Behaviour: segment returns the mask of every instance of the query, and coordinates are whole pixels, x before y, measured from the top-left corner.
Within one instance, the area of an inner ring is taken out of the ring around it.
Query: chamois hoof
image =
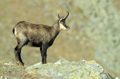
[[[24,66],[24,63],[22,63],[18,61],[17,64],[17,65]]]

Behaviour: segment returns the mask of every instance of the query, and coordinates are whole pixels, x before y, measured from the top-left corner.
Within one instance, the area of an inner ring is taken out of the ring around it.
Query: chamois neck
[[[52,26],[52,36],[54,37],[55,36],[56,37],[59,33],[60,32],[59,29],[59,24],[57,20]]]
[[[52,26],[53,29],[57,31],[59,31],[59,24],[57,20]]]

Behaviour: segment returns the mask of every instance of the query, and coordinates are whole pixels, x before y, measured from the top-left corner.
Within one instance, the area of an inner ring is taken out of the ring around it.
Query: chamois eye
[[[63,20],[60,21],[62,24],[66,22]]]
[[[60,22],[63,24],[63,21]]]

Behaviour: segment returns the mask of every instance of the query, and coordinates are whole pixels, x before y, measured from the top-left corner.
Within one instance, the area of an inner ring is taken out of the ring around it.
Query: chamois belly
[[[28,42],[28,44],[26,45],[33,47],[41,47],[42,46],[42,42],[37,43],[35,42]]]
[[[33,47],[41,47],[43,43],[41,42],[43,41],[37,42],[33,41],[29,41],[27,45]],[[52,45],[54,41],[53,40],[49,42],[47,42],[48,46],[51,46]]]

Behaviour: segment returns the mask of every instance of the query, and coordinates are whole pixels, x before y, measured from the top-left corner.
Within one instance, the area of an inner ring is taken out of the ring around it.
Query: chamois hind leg
[[[21,58],[21,50],[22,46],[18,45],[17,45],[14,50],[14,51],[16,62],[18,65],[24,65],[24,64]]]
[[[20,65],[24,66],[24,64],[21,58],[21,50],[23,46],[27,44],[27,43],[26,39],[22,40],[21,40],[17,38],[17,41],[18,43],[14,50],[14,51],[16,62],[19,66]]]

